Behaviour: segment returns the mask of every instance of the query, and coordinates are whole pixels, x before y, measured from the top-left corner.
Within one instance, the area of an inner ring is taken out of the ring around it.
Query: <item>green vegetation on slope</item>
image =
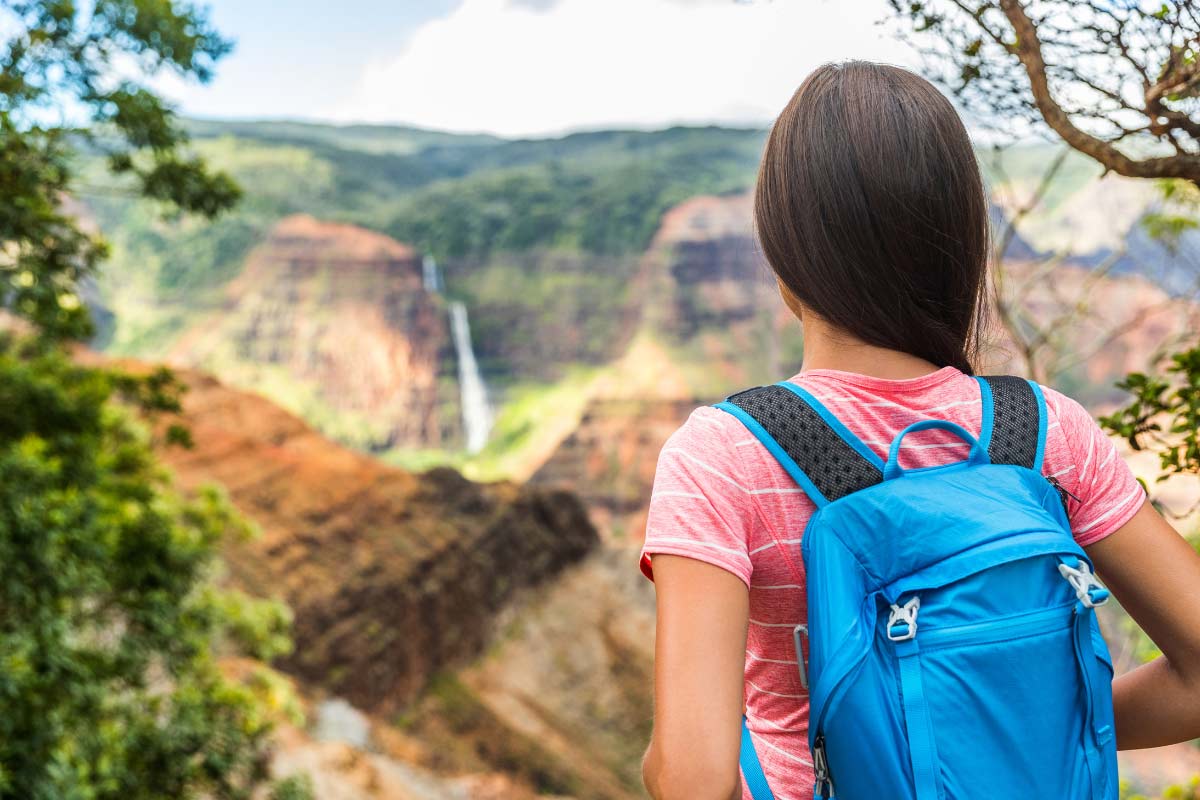
[[[141,356],[160,356],[181,332],[221,306],[221,288],[238,273],[247,255],[280,217],[299,212],[380,230],[436,256],[445,264],[449,293],[468,302],[501,302],[493,288],[524,271],[504,301],[503,322],[489,326],[490,314],[473,315],[478,341],[495,342],[497,351],[515,353],[523,337],[551,338],[553,327],[508,324],[528,314],[555,316],[558,331],[584,318],[569,309],[587,305],[587,339],[600,347],[616,333],[608,321],[618,315],[635,256],[645,248],[664,210],[693,194],[743,189],[751,183],[763,132],[714,128],[677,128],[654,132],[613,131],[576,134],[558,139],[509,141],[381,126],[340,127],[289,122],[231,123],[188,121],[195,152],[236,178],[247,194],[237,210],[206,226],[182,219],[165,221],[157,204],[128,198],[125,186],[107,187],[95,156],[81,166],[91,177],[81,195],[114,249],[102,286],[103,301],[115,314],[116,324],[97,343],[110,352]],[[521,367],[494,354],[483,366],[495,377]],[[530,257],[531,252],[552,251],[579,259]]]
[[[751,183],[764,132],[721,128],[676,128],[653,132],[612,131],[576,134],[557,139],[509,141],[372,126],[339,127],[297,123],[203,122],[189,122],[196,150],[235,176],[247,190],[246,203],[231,218],[277,217],[300,211],[375,228],[444,258],[565,244],[590,253],[628,253],[643,250],[665,208],[696,194],[743,189]],[[110,235],[118,236],[126,226],[141,227],[128,199],[96,190],[86,197]],[[211,257],[195,261],[192,285],[206,284],[214,266]],[[175,231],[167,225],[163,244],[174,244]]]
[[[620,255],[641,252],[649,242],[664,211],[693,195],[741,190],[750,186],[761,145],[761,132],[710,128],[694,129],[676,128],[656,133],[581,134],[561,140],[509,143],[491,157],[486,151],[478,155],[486,166],[456,180],[441,180],[407,198],[385,229],[392,235],[444,257],[484,257],[496,251],[520,251],[536,247],[563,246],[591,254]]]
[[[338,125],[288,120],[266,121],[232,121],[208,119],[188,119],[183,121],[183,129],[195,138],[210,138],[224,136],[235,136],[267,143],[298,144],[327,144],[344,149],[380,154],[404,155],[418,152],[430,146],[448,144],[459,146],[496,144],[502,140],[486,135],[460,135],[399,125],[374,125],[360,124]]]

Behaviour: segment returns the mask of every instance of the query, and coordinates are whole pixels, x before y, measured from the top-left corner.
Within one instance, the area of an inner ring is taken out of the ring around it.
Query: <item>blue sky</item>
[[[207,87],[172,88],[184,98],[183,111],[206,116],[250,117],[269,116],[305,117],[320,113],[319,109],[358,80],[364,64],[373,59],[382,59],[400,52],[409,37],[423,22],[445,16],[460,4],[459,0],[297,0],[284,4],[274,0],[201,0],[217,29],[236,42],[235,51],[221,62],[216,79]]]
[[[188,114],[207,117],[285,118],[402,123],[455,131],[483,131],[512,136],[553,135],[571,130],[619,126],[652,128],[675,123],[765,124],[779,111],[805,74],[823,61],[860,57],[911,65],[916,58],[905,44],[876,23],[888,15],[886,0],[391,0],[298,1],[286,4],[264,0],[208,0],[215,25],[238,43],[235,52],[219,64],[216,79],[205,87],[164,78],[159,85]]]

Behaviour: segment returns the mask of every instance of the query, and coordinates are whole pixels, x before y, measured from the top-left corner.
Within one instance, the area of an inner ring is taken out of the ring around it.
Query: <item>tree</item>
[[[1031,193],[1015,189],[1004,166],[1004,147],[996,146],[992,151],[991,171],[997,178],[993,200],[1004,211],[1004,222],[998,226],[994,240],[993,306],[996,317],[1024,375],[1043,383],[1071,381],[1073,371],[1139,328],[1162,326],[1167,328],[1151,349],[1156,357],[1191,341],[1200,316],[1195,300],[1200,297],[1200,272],[1191,287],[1176,286],[1155,302],[1131,303],[1114,307],[1107,283],[1118,266],[1129,269],[1130,253],[1121,245],[1090,267],[1070,266],[1068,253],[1033,254],[1010,251],[1024,223],[1042,209],[1045,197],[1070,151],[1066,146],[1051,160]],[[1182,181],[1172,181],[1164,192],[1164,202],[1143,216],[1142,224],[1152,236],[1167,244],[1195,226],[1195,196],[1200,193]],[[1149,269],[1139,264],[1134,269],[1152,280]]]
[[[83,230],[63,207],[76,184],[72,155],[81,149],[102,153],[121,190],[161,202],[165,212],[215,215],[238,199],[237,186],[186,152],[186,140],[167,105],[146,85],[161,70],[203,80],[230,45],[213,31],[203,13],[182,0],[100,0],[78,5],[70,0],[8,1],[0,7],[0,314],[18,318],[18,331],[0,334],[0,705],[0,799],[9,800],[159,800],[167,798],[248,798],[266,780],[276,680],[258,670],[242,681],[225,676],[221,656],[237,652],[266,659],[287,649],[287,609],[217,587],[217,549],[224,538],[248,529],[215,489],[187,501],[174,493],[152,453],[150,435],[135,416],[179,411],[179,385],[166,370],[140,376],[74,363],[65,344],[87,334],[90,322],[79,292],[105,255],[104,242]],[[182,428],[167,427],[167,439],[187,444]],[[304,786],[294,781],[279,788],[297,797]]]
[[[146,84],[156,73],[165,72],[207,81],[215,63],[231,46],[212,29],[204,14],[181,0],[95,0],[89,12],[70,0],[13,0],[0,6],[0,32],[13,31],[0,44],[0,188],[6,201],[0,207],[0,305],[36,324],[45,338],[78,337],[88,332],[87,314],[77,295],[80,282],[91,273],[106,253],[102,241],[81,231],[60,205],[73,188],[72,152],[84,146],[105,154],[110,171],[123,178],[130,192],[163,202],[176,209],[213,216],[236,202],[240,191],[227,175],[209,172],[203,161],[185,152],[186,136],[163,101]]]
[[[1181,179],[1200,186],[1200,5],[1194,0],[1163,0],[1159,2],[1087,0],[889,0],[896,13],[911,24],[928,62],[926,72],[959,98],[966,107],[982,111],[984,119],[1010,125],[1015,121],[1043,123],[1069,146],[1095,159],[1107,170],[1127,177]]]

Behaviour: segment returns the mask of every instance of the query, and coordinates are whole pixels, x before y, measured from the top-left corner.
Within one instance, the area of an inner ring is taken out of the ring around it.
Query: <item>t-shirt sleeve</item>
[[[645,538],[640,563],[643,573],[653,580],[651,556],[657,554],[679,555],[702,561],[726,569],[750,585],[751,565],[748,544],[755,511],[749,488],[745,482],[736,443],[730,440],[730,422],[737,423],[718,409],[703,407],[694,410],[688,419],[668,440],[659,454],[648,513]]]
[[[1119,529],[1137,512],[1145,499],[1145,492],[1120,454],[1113,439],[1106,434],[1090,414],[1076,401],[1058,392],[1043,387],[1051,419],[1058,422],[1061,453],[1054,464],[1046,463],[1046,474],[1057,478],[1063,487],[1076,497],[1068,499],[1068,514],[1075,539],[1082,546],[1094,544]],[[1048,436],[1047,463],[1052,456],[1051,443]]]

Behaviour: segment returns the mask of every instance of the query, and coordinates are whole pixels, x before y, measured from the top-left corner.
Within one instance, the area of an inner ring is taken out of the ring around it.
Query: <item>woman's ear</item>
[[[805,315],[804,306],[791,290],[776,276],[778,290],[783,301],[790,311],[803,323]]]

